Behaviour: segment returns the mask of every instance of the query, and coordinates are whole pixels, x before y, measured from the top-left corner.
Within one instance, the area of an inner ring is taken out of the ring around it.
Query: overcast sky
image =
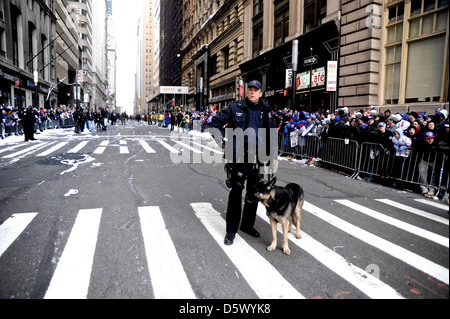
[[[138,18],[140,14],[141,0],[113,0],[113,15],[116,32],[117,52],[117,105],[122,107],[129,114],[133,114],[133,104],[135,91],[134,86],[136,68],[137,50],[137,28]]]

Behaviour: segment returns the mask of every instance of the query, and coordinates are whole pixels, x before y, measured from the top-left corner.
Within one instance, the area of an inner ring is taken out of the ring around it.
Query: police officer
[[[36,115],[32,108],[28,107],[24,113],[22,115],[22,123],[24,128],[24,132],[25,142],[37,140],[34,137],[36,119]]]
[[[214,138],[219,142],[222,135],[219,139],[217,135],[227,124],[227,128],[241,133],[232,134],[233,138],[228,140],[225,148],[232,147],[232,158],[227,158],[227,149],[225,153],[226,161],[230,162],[226,166],[228,175],[227,186],[231,188],[228,201],[226,220],[226,235],[224,241],[226,245],[232,245],[240,224],[240,230],[256,238],[261,236],[254,227],[258,202],[253,193],[253,186],[261,179],[260,166],[269,162],[261,163],[258,151],[272,149],[277,157],[277,139],[276,128],[270,108],[261,100],[262,94],[262,84],[258,81],[252,81],[248,84],[247,99],[233,102],[224,110],[212,118],[211,125]],[[244,208],[242,212],[242,194],[246,184],[246,194]],[[266,129],[265,140],[261,134],[261,129]],[[275,135],[270,134],[271,128]]]

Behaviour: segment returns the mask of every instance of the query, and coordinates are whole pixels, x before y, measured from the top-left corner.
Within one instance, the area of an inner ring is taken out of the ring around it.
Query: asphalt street
[[[70,130],[50,130],[36,136],[39,141],[26,143],[13,137],[0,143],[0,299],[78,298],[101,299],[152,299],[156,298],[235,299],[305,298],[310,299],[359,299],[378,298],[449,299],[449,238],[448,209],[442,201],[429,200],[416,193],[349,178],[343,174],[297,161],[280,160],[276,184],[299,183],[306,193],[302,225],[303,239],[290,238],[291,256],[284,255],[281,249],[281,232],[278,237],[278,249],[272,253],[266,250],[271,240],[271,231],[264,210],[260,209],[255,228],[262,234],[257,240],[241,232],[233,247],[223,245],[228,192],[223,165],[214,161],[220,154],[213,151],[214,144],[207,135],[196,132],[188,136],[144,123],[130,122],[125,125],[110,126],[107,131],[77,134]]]

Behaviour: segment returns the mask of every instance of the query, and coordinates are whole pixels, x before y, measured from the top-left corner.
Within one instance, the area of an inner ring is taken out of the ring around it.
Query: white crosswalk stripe
[[[88,141],[84,141],[80,142],[77,146],[67,152],[70,154],[74,154],[79,152],[90,142]]]
[[[194,208],[197,216],[210,233],[215,240],[239,270],[258,296],[263,299],[285,298],[294,299],[303,299],[304,297],[265,259],[259,254],[237,234],[233,246],[225,246],[224,242],[225,226],[225,221],[216,210],[215,212],[210,203],[195,203],[190,205]]]
[[[177,154],[180,152],[180,151],[176,149],[163,140],[159,139],[157,139],[158,144],[159,143],[172,153]]]
[[[63,253],[50,283],[50,285],[45,295],[45,299],[87,299],[90,278],[100,223],[102,213],[102,209],[92,209],[90,210],[81,210],[78,215]]]
[[[69,143],[67,142],[62,142],[45,151],[44,152],[37,155],[39,157],[44,157],[49,155],[57,151]]]
[[[430,219],[446,225],[449,225],[449,219],[444,218],[440,216],[435,215],[419,209],[415,208],[411,206],[405,205],[392,200],[386,199],[374,199],[377,201],[393,206],[402,210],[404,210],[410,213]],[[428,202],[427,200],[426,203]]]
[[[37,215],[37,213],[26,213],[24,214],[15,214],[10,218],[0,225],[0,257],[25,229],[32,221]]]
[[[359,204],[352,202],[348,200],[336,200],[336,202],[374,218],[389,224],[416,235],[435,242],[446,247],[449,247],[449,242],[448,238],[433,233],[410,224],[404,222],[386,215],[377,212],[373,210]]]
[[[37,143],[37,144],[11,154],[7,155],[2,158],[7,159],[15,159],[21,156],[22,155],[28,155],[46,146],[53,144],[54,143]]]
[[[152,148],[150,147],[148,143],[144,140],[139,140],[139,142],[144,149],[148,154],[154,154],[157,152]]]
[[[175,247],[167,230],[159,207],[139,207],[139,214],[142,230],[150,275],[156,299],[194,299],[195,295],[190,284],[177,253]]]
[[[412,266],[430,275],[447,284],[449,284],[449,270],[437,264],[384,239],[345,221],[329,213],[324,210],[309,203],[305,202],[304,209],[308,212],[313,214],[328,223],[365,242]]]
[[[415,199],[415,201],[429,205],[443,210],[449,210],[449,206],[444,204],[438,203],[437,202],[424,199]]]
[[[253,246],[255,242],[248,242],[237,233],[233,246],[226,246],[223,241],[225,234],[225,218],[209,203],[190,203],[191,208],[195,215],[194,219],[200,222],[205,231],[203,236],[209,236],[234,266],[257,296],[264,299],[275,298],[305,299],[305,293],[286,278],[279,269],[280,265],[274,266],[268,257],[275,253],[259,253]],[[164,207],[153,206],[151,207],[137,207],[136,212],[140,222],[144,251],[148,266],[150,282],[156,299],[195,299],[203,293],[195,293],[193,288],[202,289],[199,283],[192,281],[197,276],[190,276],[186,269],[192,272],[192,267],[185,267],[179,255],[181,244],[172,238],[170,231],[165,222]],[[54,255],[57,265],[45,294],[46,299],[63,298],[83,299],[88,297],[91,280],[91,273],[96,253],[101,220],[107,216],[101,208],[79,211],[60,258]],[[289,234],[291,250],[300,249],[309,254],[318,265],[323,265],[320,271],[332,273],[340,277],[369,298],[378,299],[400,299],[405,298],[398,291],[399,287],[394,287],[355,265],[329,247],[315,239],[306,224],[302,230],[302,239],[296,239],[293,232]],[[334,227],[358,240],[363,242],[374,248],[372,254],[385,255],[404,263],[406,268],[416,269],[447,285],[449,281],[449,270],[445,267],[382,238],[377,234],[362,229],[309,202],[304,203],[304,216],[310,214],[318,217],[317,221]],[[0,225],[0,266],[5,252],[9,249],[17,249],[14,244],[23,233],[37,221],[38,213],[13,214]],[[336,200],[341,206],[364,213],[365,218],[374,218],[381,222],[393,225],[413,236],[422,237],[425,230],[418,228],[411,229],[397,219],[393,220],[378,212],[347,200]],[[269,223],[263,206],[259,205],[257,214],[265,223]],[[380,209],[391,203],[386,199],[372,200],[379,205]],[[400,270],[384,268],[384,273],[391,272],[396,273]],[[420,214],[415,216],[429,220],[429,216]],[[441,243],[435,247],[449,248]],[[438,220],[435,224],[444,227]],[[409,271],[401,270],[403,275]],[[393,276],[383,276],[387,279]],[[406,209],[400,206],[399,210]]]
[[[399,293],[372,275],[350,263],[341,256],[312,238],[304,231],[302,231],[302,238],[300,239],[295,238],[294,234],[290,232],[289,237],[292,243],[303,249],[331,270],[352,284],[361,291],[371,298],[376,299],[402,299]],[[264,206],[260,204],[257,213],[259,216],[269,224],[271,223],[266,215],[266,210]],[[281,226],[279,223],[278,231],[282,234]]]
[[[0,150],[3,155],[0,160],[13,160],[2,165],[6,165],[14,163],[28,156],[34,156],[42,158],[59,154],[79,154],[92,152],[95,155],[103,155],[115,153],[125,155],[131,153],[130,149],[130,145],[138,144],[144,150],[146,154],[156,154],[156,143],[164,147],[157,152],[162,152],[169,151],[169,154],[178,154],[187,151],[197,155],[206,152],[207,155],[213,153],[223,155],[222,151],[195,141],[196,139],[183,138],[183,140],[161,139],[156,139],[146,140],[142,138],[128,138],[121,137],[118,141],[119,145],[117,145],[117,140],[88,140],[82,141],[76,140],[60,142],[39,142],[33,145],[23,143],[5,148]],[[139,149],[132,148],[134,151]],[[41,152],[34,155],[37,151]]]

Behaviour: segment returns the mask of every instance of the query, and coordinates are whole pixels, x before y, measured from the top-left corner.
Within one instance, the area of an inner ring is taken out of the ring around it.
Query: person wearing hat
[[[230,142],[225,149],[226,170],[228,175],[227,186],[232,189],[229,194],[226,218],[226,233],[224,241],[226,245],[232,245],[238,229],[256,238],[260,237],[259,232],[254,229],[258,201],[254,196],[252,188],[261,179],[260,168],[269,165],[276,165],[278,147],[277,142],[278,138],[275,123],[269,106],[262,100],[262,84],[257,80],[248,82],[247,99],[233,102],[226,108],[212,118],[210,133],[219,144],[223,141],[223,128],[227,124],[227,133],[232,135]],[[270,153],[270,161],[261,164],[261,155],[257,151],[265,147],[266,155]],[[242,211],[242,194],[246,184],[245,204]],[[262,128],[266,129],[265,140],[260,134]]]
[[[422,195],[431,198],[434,196],[435,190],[435,185],[438,185],[440,167],[433,164],[439,162],[439,158],[440,152],[438,152],[438,145],[435,133],[431,131],[424,132],[423,138],[419,138],[412,144],[412,148],[416,150],[417,154],[417,158],[419,158],[418,172],[419,174],[419,182],[421,183],[421,187]]]

